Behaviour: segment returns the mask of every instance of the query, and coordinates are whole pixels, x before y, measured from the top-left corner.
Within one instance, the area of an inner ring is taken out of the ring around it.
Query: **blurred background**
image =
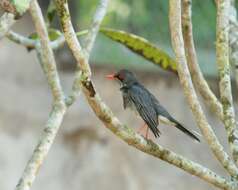
[[[60,129],[55,141],[37,177],[32,189],[37,190],[63,190],[67,189],[76,190],[92,190],[96,189],[105,190],[113,189],[138,190],[153,190],[157,189],[176,190],[208,190],[216,188],[197,178],[189,175],[183,171],[130,147],[107,130],[95,116],[82,95],[78,100],[69,110]],[[10,190],[14,188],[38,140],[49,113],[52,99],[42,71],[39,65],[34,51],[29,52],[23,47],[5,39],[0,42],[0,148],[1,152],[0,161],[0,189]],[[175,118],[189,128],[199,132],[193,117],[184,97],[180,84],[176,75],[162,71],[157,67],[141,58],[120,45],[99,34],[89,63],[92,65],[93,77],[96,87],[103,99],[112,109],[122,122],[134,128],[141,126],[143,122],[128,111],[123,111],[121,95],[118,84],[105,79],[105,75],[121,68],[128,68],[135,73],[143,84],[158,97],[161,102]],[[168,52],[173,56],[170,41],[170,36],[168,22],[168,2],[163,0],[119,0],[110,2],[109,11],[103,22],[103,26],[127,31],[141,36],[156,44]],[[215,63],[215,5],[213,0],[207,0],[205,4],[203,1],[194,1],[193,8],[194,36],[201,68],[214,92],[218,95],[217,69]],[[204,141],[200,144],[196,144],[177,130],[168,126],[161,125],[162,136],[156,141],[162,145],[199,163],[206,166],[222,175],[226,175],[224,171],[214,157]],[[87,29],[89,25],[97,4],[98,0],[80,1],[69,1],[74,24],[77,31]],[[76,63],[66,45],[55,53],[62,83],[66,93],[70,90]],[[218,120],[209,111],[205,109],[206,114],[213,128],[224,146],[228,150],[224,128]],[[30,17],[27,13],[21,20],[14,25],[13,29],[21,34],[28,35],[35,31]],[[48,1],[40,1],[44,13],[47,9]],[[59,25],[56,18],[53,25],[57,28]]]

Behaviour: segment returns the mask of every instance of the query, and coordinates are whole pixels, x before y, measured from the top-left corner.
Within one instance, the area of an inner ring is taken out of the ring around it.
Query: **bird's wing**
[[[157,127],[158,125],[158,116],[156,111],[152,100],[150,96],[147,91],[146,91],[138,85],[134,85],[128,90],[128,94],[129,100],[133,102],[139,114],[148,126],[152,131],[156,137],[159,136],[159,132],[160,133]]]
[[[152,99],[156,106],[156,108],[157,114],[160,116],[158,116],[160,120],[165,122],[165,123],[170,125],[171,124],[189,136],[194,139],[198,142],[200,142],[199,138],[194,134],[187,129],[182,125],[175,119],[171,116],[167,110],[163,107],[155,97],[154,95],[150,93]]]
[[[128,106],[130,106],[131,102],[130,104],[130,100],[127,92],[122,92],[123,100],[123,106],[125,110]]]
[[[154,95],[149,92],[150,95],[152,99],[155,106],[155,107],[157,114],[167,118],[170,120],[172,119],[173,121],[173,118],[169,113],[160,103]]]

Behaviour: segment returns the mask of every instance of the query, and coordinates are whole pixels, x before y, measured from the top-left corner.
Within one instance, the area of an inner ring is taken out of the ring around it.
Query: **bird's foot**
[[[156,140],[156,139],[153,134],[149,129],[149,128],[145,123],[144,125],[140,127],[137,131],[137,133],[138,133],[143,136],[146,140],[152,140],[152,141]]]

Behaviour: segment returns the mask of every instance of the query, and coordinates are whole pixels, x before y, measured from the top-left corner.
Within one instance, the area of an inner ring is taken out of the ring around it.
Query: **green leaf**
[[[56,29],[50,28],[49,30],[48,28],[48,33],[50,41],[53,41],[57,39],[63,35],[60,31]]]
[[[48,28],[48,33],[50,41],[53,41],[59,38],[59,37],[63,35],[60,31],[56,29],[50,28],[49,30]],[[28,38],[35,40],[39,39],[39,38],[37,33],[33,33],[29,35]]]
[[[176,61],[172,58],[165,52],[159,48],[155,45],[143,38],[130,33],[128,33],[124,31],[111,29],[105,28],[101,28],[100,31],[101,32],[109,38],[122,44],[134,52],[157,65],[166,70],[172,71],[173,72],[177,72],[177,66]]]
[[[48,33],[50,41],[52,41],[56,40],[63,35],[60,31],[56,29],[50,28],[49,30],[48,28]],[[33,33],[29,35],[28,38],[32,39],[33,40],[38,40],[39,38],[37,33]],[[34,48],[28,47],[27,46],[27,50],[30,51]]]

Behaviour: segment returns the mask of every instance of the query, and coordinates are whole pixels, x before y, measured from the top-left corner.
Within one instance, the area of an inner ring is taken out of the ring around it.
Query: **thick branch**
[[[61,21],[62,28],[68,45],[72,44],[73,47],[70,47],[74,56],[76,59],[78,66],[78,68],[81,68],[84,73],[89,76],[91,76],[91,73],[86,73],[89,72],[90,72],[89,65],[85,62],[84,55],[81,45],[79,43],[72,24],[70,20],[71,20],[67,3],[66,2],[68,1],[55,0],[56,5],[58,12],[58,13],[61,19],[60,21]],[[72,43],[75,42],[77,43]]]
[[[76,97],[80,94],[79,92],[80,90],[79,85],[80,81],[79,80],[81,75],[82,75],[87,78],[91,76],[91,70],[88,64],[88,59],[92,48],[101,23],[105,15],[108,2],[108,0],[101,0],[98,6],[95,14],[89,31],[88,32],[87,38],[85,46],[85,49],[83,49],[78,41],[77,36],[75,33],[71,20],[68,7],[68,4],[63,1],[59,0],[55,0],[56,5],[61,21],[62,28],[68,45],[72,51],[75,58],[76,58],[78,65],[78,69],[80,68],[82,69],[82,73],[78,70],[76,71],[75,78],[73,84],[72,91],[69,96],[66,100],[67,105],[69,106],[75,101]]]
[[[192,21],[191,17],[192,11],[191,13],[192,0],[182,0],[182,23],[183,35],[185,46],[185,50],[187,58],[188,65],[192,78],[193,82],[203,98],[204,98],[206,104],[208,105],[212,112],[214,112],[222,121],[223,119],[223,109],[221,104],[212,91],[204,78],[199,66],[193,39]]]
[[[233,67],[235,76],[236,83],[237,89],[238,87],[238,28],[237,13],[235,5],[235,0],[231,0],[230,10],[229,15],[229,22],[230,26],[229,33],[229,42],[230,58],[230,62]]]
[[[218,68],[220,79],[219,88],[220,86],[220,91],[221,101],[223,105],[224,119],[224,123],[228,138],[228,141],[235,161],[238,165],[238,133],[236,125],[234,109],[232,97],[231,86],[230,72],[229,57],[229,44],[228,46],[229,41],[228,37],[229,23],[229,16],[230,0],[217,0],[217,20],[216,43],[216,55]]]
[[[65,113],[65,109],[63,107],[59,107],[55,106],[52,111],[48,120],[46,124],[46,126],[40,138],[39,142],[25,168],[21,178],[18,183],[15,189],[16,190],[29,190],[31,187],[39,170],[39,169],[48,153],[54,140],[58,130],[62,122],[63,117]]]
[[[130,145],[144,152],[154,156],[174,165],[215,185],[224,189],[230,189],[234,186],[230,182],[218,176],[214,173],[207,169],[199,165],[160,146],[155,144],[151,141],[147,141],[139,135],[135,133],[129,128],[121,124],[117,118],[113,115],[111,111],[102,101],[95,89],[93,85],[89,75],[86,74],[91,72],[90,71],[77,76],[78,80],[78,85],[80,85],[90,105],[97,116],[105,125],[111,131],[120,138],[126,142]],[[57,10],[60,16],[62,27],[64,31],[66,40],[69,46],[76,57],[76,60],[81,60],[83,57],[83,63],[78,63],[78,65],[88,64],[87,56],[82,53],[81,50],[76,48],[79,44],[79,42],[74,40],[75,33],[71,33],[73,30],[73,28],[65,30],[66,26],[72,26],[67,6],[67,2],[64,0],[56,0]],[[67,17],[63,17],[66,13]],[[66,12],[63,15],[62,12]],[[77,73],[80,74],[80,72]]]
[[[0,41],[3,38],[10,29],[13,24],[15,23],[15,19],[14,18],[15,16],[11,13],[4,13],[0,18]]]
[[[169,17],[171,34],[172,44],[176,57],[178,72],[181,84],[183,88],[186,97],[192,111],[195,117],[197,123],[202,133],[214,154],[226,170],[233,176],[238,177],[238,170],[235,165],[224,150],[222,146],[219,142],[214,132],[208,122],[204,114],[196,94],[192,83],[191,78],[186,61],[186,57],[185,55],[183,38],[182,34],[181,17],[181,0],[170,0]]]
[[[48,83],[51,89],[54,100],[53,108],[48,121],[39,142],[34,151],[24,170],[23,174],[16,187],[16,190],[26,190],[30,189],[42,163],[45,157],[46,157],[55,137],[60,126],[64,115],[66,111],[66,107],[64,101],[64,95],[60,83],[58,74],[56,68],[53,52],[49,45],[49,40],[42,14],[39,6],[36,0],[31,1],[30,11],[37,31],[40,38],[40,53],[39,51],[40,58],[46,74]]]
[[[52,92],[52,93],[55,103],[59,103],[57,102],[63,103],[64,101],[64,96],[59,79],[58,73],[56,68],[56,64],[54,56],[53,51],[50,46],[50,41],[48,35],[48,34],[41,10],[36,0],[33,0],[30,7],[30,12],[32,16],[37,33],[38,34],[40,39],[41,49],[43,51],[39,52],[43,54],[41,56],[42,60],[44,69],[46,72],[47,79]]]
[[[154,143],[151,141],[147,141],[139,135],[135,133],[129,128],[121,124],[117,118],[113,115],[111,111],[102,101],[98,94],[95,90],[93,86],[90,87],[91,91],[82,79],[83,86],[83,90],[91,107],[99,119],[103,122],[106,127],[121,139],[131,146],[136,148],[141,151],[160,159],[173,165],[183,170],[204,180],[218,187],[225,189],[231,189],[235,184],[230,183],[229,180],[226,180],[210,170],[196,163],[165,148],[159,145]],[[92,97],[92,88],[95,93]]]

